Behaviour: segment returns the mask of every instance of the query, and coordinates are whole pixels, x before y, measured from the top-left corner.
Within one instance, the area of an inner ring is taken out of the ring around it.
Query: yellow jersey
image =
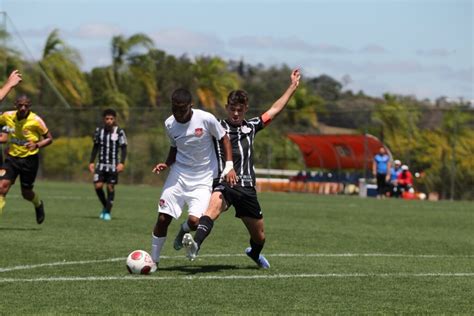
[[[19,121],[16,115],[17,111],[8,111],[0,114],[0,125],[4,125],[3,130],[8,133],[8,154],[11,156],[24,158],[38,153],[40,149],[36,148],[30,151],[25,145],[31,141],[36,143],[41,140],[42,137],[48,133],[48,128],[42,119],[34,113],[30,111],[27,117]]]

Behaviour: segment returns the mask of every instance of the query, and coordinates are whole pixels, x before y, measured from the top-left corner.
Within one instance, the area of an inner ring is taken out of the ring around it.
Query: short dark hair
[[[227,103],[228,105],[232,105],[239,104],[248,105],[248,93],[243,90],[234,90],[230,92],[227,99]]]
[[[110,108],[107,109],[106,108],[103,112],[103,116],[102,114],[103,117],[110,116],[116,117],[116,111]]]
[[[30,106],[32,103],[31,99],[27,96],[28,95],[23,94],[19,96],[18,96],[15,101],[15,104],[21,100],[23,100],[27,101]]]
[[[173,93],[171,97],[171,101],[172,105],[182,106],[184,105],[188,105],[192,103],[192,96],[190,92],[186,89],[182,88],[177,88]]]

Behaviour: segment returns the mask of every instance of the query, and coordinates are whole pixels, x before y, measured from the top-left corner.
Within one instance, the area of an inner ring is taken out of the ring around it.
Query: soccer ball
[[[140,250],[135,250],[128,255],[126,262],[127,270],[132,274],[148,274],[151,272],[155,272],[157,268],[150,255],[146,251]]]

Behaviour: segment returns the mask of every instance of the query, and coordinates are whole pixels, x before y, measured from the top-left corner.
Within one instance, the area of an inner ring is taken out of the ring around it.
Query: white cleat
[[[190,233],[186,233],[183,237],[182,242],[183,245],[186,249],[186,256],[190,261],[194,261],[197,256],[198,250],[198,246],[197,244]]]

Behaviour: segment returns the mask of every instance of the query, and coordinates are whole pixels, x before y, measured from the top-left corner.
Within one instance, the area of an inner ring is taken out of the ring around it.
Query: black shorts
[[[254,187],[243,187],[238,185],[231,187],[225,182],[220,183],[215,180],[213,184],[213,192],[221,192],[228,206],[234,206],[236,212],[235,216],[239,218],[244,217],[249,217],[259,219],[263,219],[261,208],[257,199],[256,191]]]
[[[116,172],[101,171],[96,169],[94,174],[93,181],[95,183],[99,182],[111,184],[117,184],[118,182],[118,173]]]
[[[21,188],[32,189],[35,181],[39,165],[39,157],[36,153],[35,155],[28,156],[23,158],[19,157],[15,157],[7,155],[5,161],[3,165],[0,169],[0,179],[5,179],[10,180],[13,184],[18,176],[20,176]]]

